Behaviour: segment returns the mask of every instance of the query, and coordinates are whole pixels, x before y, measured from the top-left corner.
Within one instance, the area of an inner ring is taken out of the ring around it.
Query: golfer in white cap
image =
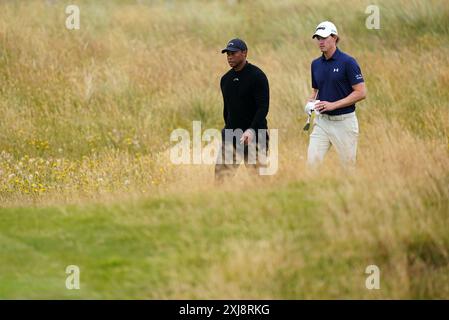
[[[312,92],[306,105],[305,111],[310,115],[314,111],[316,115],[308,147],[308,164],[313,165],[321,162],[332,144],[334,146],[343,164],[353,166],[356,160],[357,142],[359,131],[357,118],[355,112],[355,103],[366,98],[366,90],[364,80],[359,66],[355,59],[337,48],[339,37],[337,29],[333,23],[326,21],[318,25],[313,36],[322,53],[321,57],[314,60],[311,65]]]

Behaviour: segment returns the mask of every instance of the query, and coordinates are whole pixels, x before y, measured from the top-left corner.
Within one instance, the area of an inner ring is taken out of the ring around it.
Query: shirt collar
[[[246,69],[249,64],[248,60],[246,60],[245,64],[241,70],[237,71],[236,72],[233,68],[232,70],[235,71],[233,72],[238,74],[240,73]]]
[[[321,59],[324,61],[337,60],[341,54],[341,52],[338,48],[337,46],[336,50],[332,56],[327,60],[326,59],[323,52]]]

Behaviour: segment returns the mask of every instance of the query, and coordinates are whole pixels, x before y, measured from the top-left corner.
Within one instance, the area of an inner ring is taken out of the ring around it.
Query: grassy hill
[[[65,2],[55,1],[9,1],[0,3],[0,298],[268,298],[279,299],[320,298],[449,298],[449,90],[449,9],[445,1],[379,1],[381,29],[372,31],[365,27],[367,0],[313,2],[303,1],[80,1],[81,30],[66,30]],[[169,161],[170,134],[176,127],[191,130],[194,119],[202,121],[202,129],[222,127],[222,101],[218,80],[229,68],[220,50],[228,40],[239,35],[249,45],[249,61],[261,67],[269,77],[271,93],[269,127],[279,130],[279,170],[276,175],[254,179],[241,168],[236,178],[219,187],[214,184],[212,165],[176,166]],[[350,175],[340,169],[336,154],[332,151],[321,168],[313,173],[304,166],[308,137],[302,130],[305,119],[301,110],[310,90],[310,62],[320,54],[311,36],[316,25],[325,19],[335,22],[341,35],[340,49],[354,56],[361,66],[368,90],[368,98],[357,106],[360,134],[357,171]],[[366,290],[366,266],[376,264],[381,270],[381,290]],[[80,269],[81,290],[66,290],[66,266],[77,265]]]

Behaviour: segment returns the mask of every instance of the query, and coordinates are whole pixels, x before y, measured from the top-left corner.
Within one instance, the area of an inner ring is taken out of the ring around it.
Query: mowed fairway
[[[377,1],[380,11],[380,30],[370,30],[365,27],[367,1],[144,1],[77,1],[81,16],[80,30],[66,30],[65,2],[56,1],[2,1],[0,10],[0,298],[125,299],[226,299],[449,298],[449,7],[445,1]],[[253,178],[242,167],[235,178],[220,186],[214,185],[212,165],[173,165],[169,159],[170,133],[179,127],[192,131],[192,121],[201,121],[202,129],[222,128],[222,100],[218,80],[229,68],[220,50],[228,40],[238,35],[249,44],[249,61],[264,69],[270,82],[269,128],[278,129],[279,169],[275,175]],[[357,105],[360,133],[357,171],[352,176],[341,170],[333,149],[319,171],[311,172],[305,166],[308,136],[302,129],[305,121],[303,105],[310,92],[310,62],[320,54],[311,36],[317,23],[326,19],[335,22],[341,35],[340,49],[354,56],[360,64],[368,90],[367,99]],[[370,265],[380,267],[380,290],[367,290],[365,269]],[[66,266],[75,265],[80,268],[80,290],[66,289]]]

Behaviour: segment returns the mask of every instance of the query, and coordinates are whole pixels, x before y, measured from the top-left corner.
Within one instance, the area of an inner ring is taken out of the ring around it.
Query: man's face
[[[231,68],[235,68],[234,67],[239,65],[243,62],[245,61],[247,55],[247,51],[243,51],[239,50],[239,51],[232,52],[234,51],[228,51],[226,52],[227,56],[227,61]]]
[[[327,52],[327,51],[335,46],[336,46],[336,37],[335,37],[331,35],[325,38],[324,38],[320,36],[316,36],[315,39],[322,53],[323,52]]]

